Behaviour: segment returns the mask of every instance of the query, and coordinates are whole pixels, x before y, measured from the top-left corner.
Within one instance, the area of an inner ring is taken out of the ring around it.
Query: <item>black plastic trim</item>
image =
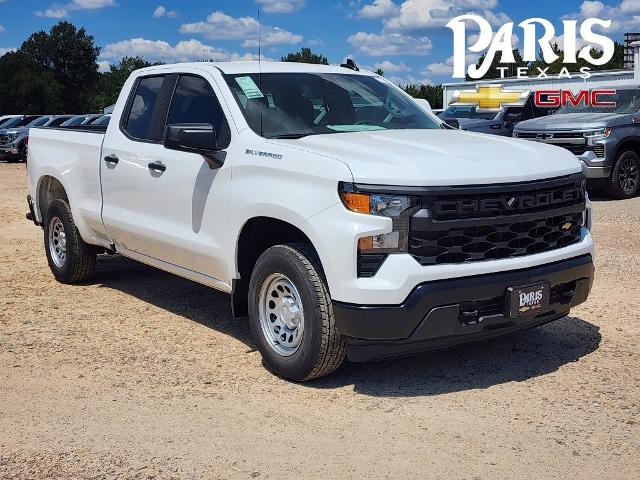
[[[355,192],[369,193],[396,194],[401,194],[423,196],[432,194],[437,195],[445,193],[453,195],[472,194],[499,193],[503,194],[512,191],[533,190],[539,188],[544,188],[557,186],[574,181],[577,182],[585,179],[584,174],[581,172],[575,174],[532,181],[501,183],[468,185],[452,186],[438,186],[432,187],[410,186],[379,185],[356,183],[352,184]]]
[[[351,344],[409,344],[428,340],[435,344],[460,343],[460,336],[473,340],[475,334],[481,335],[486,330],[494,330],[521,325],[543,323],[552,317],[558,318],[568,312],[571,307],[585,301],[590,290],[594,274],[592,255],[584,255],[558,262],[525,269],[460,278],[428,282],[417,285],[404,301],[397,305],[361,305],[332,301],[337,328],[345,338],[348,352]],[[577,285],[573,298],[565,303],[551,305],[549,311],[540,316],[516,320],[498,315],[472,326],[460,324],[459,317],[459,303],[493,298],[504,295],[508,287],[535,283],[545,280],[553,286],[577,280]]]

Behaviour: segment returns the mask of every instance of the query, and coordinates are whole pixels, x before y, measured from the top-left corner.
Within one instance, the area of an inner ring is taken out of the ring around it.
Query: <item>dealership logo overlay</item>
[[[445,25],[453,31],[453,78],[463,78],[467,75],[472,79],[479,79],[485,76],[492,64],[497,54],[501,54],[499,63],[507,66],[498,67],[503,79],[510,64],[516,63],[513,53],[514,23],[510,22],[501,26],[495,34],[491,25],[486,19],[477,15],[467,14],[453,18]],[[594,32],[594,27],[610,28],[612,21],[590,18],[583,21],[579,27],[577,20],[563,20],[564,55],[563,64],[575,64],[578,57],[593,65],[600,66],[610,61],[614,54],[614,42],[611,38]],[[530,18],[517,25],[522,29],[523,39],[522,59],[526,62],[533,62],[537,60],[538,47],[545,63],[550,64],[561,58],[554,51],[552,45],[558,35],[553,24],[548,20],[541,18]],[[484,60],[478,65],[473,64],[466,66],[466,52],[473,54],[485,53]],[[571,78],[571,74],[565,66],[558,75]],[[580,71],[582,76],[590,76],[589,67],[582,67]],[[517,76],[527,76],[527,68],[520,68]],[[585,45],[578,50],[578,32]],[[547,77],[546,69],[538,68],[540,76]],[[592,47],[602,52],[600,56],[593,56]],[[542,36],[537,36],[537,30],[542,30]],[[468,29],[475,37],[467,36]]]
[[[469,105],[476,106],[478,112],[487,111],[497,111],[504,107],[517,106],[523,106],[526,102],[530,93],[530,90],[503,90],[501,85],[479,85],[476,90],[471,90],[455,91],[449,104],[453,106]]]

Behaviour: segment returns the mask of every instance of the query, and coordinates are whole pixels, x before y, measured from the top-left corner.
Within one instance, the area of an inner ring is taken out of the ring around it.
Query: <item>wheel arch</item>
[[[640,136],[631,136],[623,139],[616,147],[613,156],[611,166],[614,166],[619,156],[623,151],[630,150],[634,151],[640,157]]]
[[[310,238],[300,227],[280,218],[269,216],[256,216],[246,220],[241,229],[236,242],[235,263],[237,275],[232,281],[232,310],[234,317],[238,318],[247,315],[248,311],[247,301],[249,280],[255,263],[263,252],[274,245],[292,243],[303,243],[308,244],[320,263],[321,270],[322,264],[318,252]]]
[[[69,198],[62,182],[52,175],[43,175],[38,180],[36,204],[36,208],[40,215],[43,224],[46,220],[48,208],[53,201],[59,199],[63,200],[69,204]]]

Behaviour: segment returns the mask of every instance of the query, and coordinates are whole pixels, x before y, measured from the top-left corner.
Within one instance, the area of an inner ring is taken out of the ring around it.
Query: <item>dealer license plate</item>
[[[507,289],[507,299],[506,304],[508,307],[508,312],[505,312],[512,318],[516,318],[540,314],[548,310],[549,306],[550,290],[550,284],[546,282],[542,282],[536,284],[518,287],[511,287]]]

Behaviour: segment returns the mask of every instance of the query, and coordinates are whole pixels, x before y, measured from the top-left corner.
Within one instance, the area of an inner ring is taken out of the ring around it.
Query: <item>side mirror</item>
[[[518,112],[506,112],[503,118],[505,123],[514,123],[519,122],[523,119],[523,114]]]
[[[168,149],[199,154],[205,157],[211,168],[220,168],[224,162],[223,148],[217,144],[217,133],[214,127],[210,124],[171,124],[166,126],[163,145]]]
[[[459,129],[460,127],[458,119],[452,118],[448,119],[444,119],[444,123],[448,126],[452,128]]]

